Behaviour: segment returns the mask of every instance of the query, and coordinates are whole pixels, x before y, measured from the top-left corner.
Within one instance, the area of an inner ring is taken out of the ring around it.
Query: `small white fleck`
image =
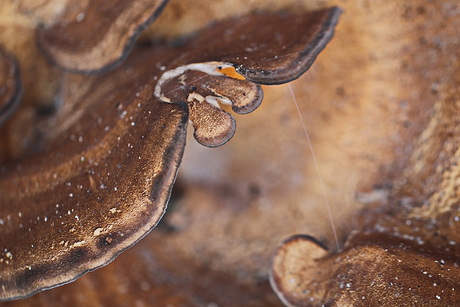
[[[85,17],[85,13],[83,12],[79,13],[76,17],[76,21],[79,22],[83,21]]]
[[[85,240],[81,241],[80,241],[73,244],[73,247],[76,247],[83,246],[85,242]]]
[[[74,196],[73,193],[69,193],[69,197],[73,198],[72,197]]]
[[[436,295],[436,298],[439,300],[442,298],[438,295]]]
[[[93,234],[95,235],[93,236],[99,236],[101,233],[103,229],[99,227],[100,228],[97,228],[95,229]]]

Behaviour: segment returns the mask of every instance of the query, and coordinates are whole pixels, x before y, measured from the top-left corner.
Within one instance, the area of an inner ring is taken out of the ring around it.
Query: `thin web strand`
[[[329,202],[327,197],[326,192],[325,186],[320,172],[316,157],[308,132],[306,128],[305,122],[301,113],[298,105],[297,100],[293,92],[291,85],[288,83],[287,85],[289,89],[291,96],[296,108],[298,114],[301,121],[305,136],[307,140],[308,145],[311,152],[316,171],[319,179],[322,192],[325,203],[327,208],[328,216],[330,221],[336,244],[337,250],[341,252],[341,249],[338,238],[336,229]]]

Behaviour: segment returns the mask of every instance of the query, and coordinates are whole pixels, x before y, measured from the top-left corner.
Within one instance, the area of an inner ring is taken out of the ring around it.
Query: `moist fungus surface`
[[[460,286],[460,196],[459,189],[460,167],[460,91],[458,86],[460,82],[458,57],[459,41],[455,39],[459,20],[447,11],[441,11],[439,1],[423,8],[419,6],[404,12],[411,16],[406,22],[422,36],[423,40],[415,38],[421,46],[411,48],[410,62],[403,62],[399,68],[402,72],[409,71],[420,87],[409,95],[418,98],[412,120],[405,123],[406,133],[415,128],[420,129],[412,139],[406,135],[395,147],[402,151],[391,163],[393,169],[382,177],[381,171],[375,171],[381,176],[366,195],[356,195],[357,199],[367,204],[357,215],[357,225],[347,239],[343,250],[327,251],[319,241],[311,237],[299,235],[290,238],[281,245],[274,256],[271,271],[272,286],[285,304],[289,306],[406,306],[410,305],[431,306],[452,306],[458,304],[460,297],[458,290]],[[424,46],[428,41],[435,45],[442,41],[442,48]],[[443,19],[434,26],[428,20]],[[409,89],[405,85],[402,92],[406,93]],[[413,45],[413,40],[404,47]]]
[[[109,6],[105,1],[68,1],[61,13],[56,16],[51,24],[45,25],[40,29],[37,37],[39,45],[53,63],[66,70],[89,73],[106,70],[120,63],[126,56],[143,29],[153,22],[161,12],[167,1],[163,0],[146,0],[122,1],[112,1]]]
[[[449,306],[455,305],[458,300],[457,290],[460,285],[460,271],[457,258],[451,256],[456,254],[448,249],[440,249],[395,237],[374,233],[356,235],[344,250],[336,254],[329,254],[325,247],[313,238],[306,236],[295,236],[287,240],[277,251],[274,258],[271,274],[272,287],[286,306],[320,306],[330,304],[340,306],[387,306],[404,305],[408,302],[418,305]]]
[[[349,280],[332,277],[331,295],[324,299],[356,305],[411,305],[414,301],[433,306],[447,306],[458,294],[448,291],[446,284],[457,290],[457,280],[449,272],[458,257],[459,228],[458,185],[459,87],[459,6],[455,1],[443,0],[371,1],[223,0],[219,1],[171,0],[166,13],[171,24],[159,27],[168,38],[216,19],[263,7],[275,10],[293,4],[296,11],[340,3],[346,13],[342,18],[332,45],[323,53],[310,72],[291,85],[310,135],[336,225],[340,242],[344,242],[352,229],[363,230],[346,245],[342,253],[324,250],[319,241],[330,247],[335,246],[310,152],[301,138],[302,129],[287,86],[264,88],[264,102],[259,110],[249,117],[238,119],[238,132],[232,142],[215,150],[200,148],[191,138],[179,178],[179,191],[161,226],[111,264],[72,283],[22,300],[2,302],[0,306],[124,306],[128,305],[221,306],[282,306],[267,286],[267,270],[272,253],[282,240],[296,233],[309,233],[319,240],[298,240],[299,245],[306,244],[304,261],[293,261],[304,268],[315,259],[318,268],[330,264],[340,272],[351,273]],[[2,44],[20,60],[27,95],[36,102],[40,96],[33,89],[44,89],[49,78],[38,65],[39,56],[24,42],[28,37],[17,15],[10,19],[8,13],[0,18]],[[5,3],[53,3],[54,10],[66,0],[4,0],[0,6],[0,15]],[[315,305],[304,290],[299,297],[307,300],[290,302],[302,305]],[[297,281],[305,286],[313,275],[291,272],[306,279]],[[387,267],[389,273],[376,277],[370,271],[378,272]],[[9,122],[1,128],[23,127]],[[411,287],[419,281],[427,290]],[[428,268],[420,272],[416,260]],[[32,90],[26,81],[30,76],[33,82]],[[99,226],[92,233],[103,233]],[[422,139],[424,146],[416,145]]]
[[[311,61],[330,39],[340,10],[336,7],[314,13],[295,14],[279,13],[257,13],[213,25],[176,47],[160,45],[137,47],[123,65],[106,74],[90,76],[68,74],[64,77],[59,95],[63,104],[52,118],[40,126],[43,138],[37,146],[42,148],[41,152],[22,161],[5,165],[0,168],[0,299],[5,300],[24,297],[39,291],[72,281],[86,272],[102,266],[143,237],[156,225],[164,213],[182,156],[188,118],[194,122],[197,140],[209,146],[219,146],[230,138],[214,132],[223,118],[209,122],[202,119],[210,114],[229,114],[221,111],[217,102],[232,103],[236,112],[247,113],[255,109],[261,102],[262,94],[260,87],[252,83],[280,84],[298,77],[311,66]],[[274,42],[270,31],[262,35],[260,28],[274,29],[276,25],[281,25]],[[279,60],[272,55],[284,53],[286,47],[292,50],[286,58]],[[309,35],[293,35],[302,27]],[[212,37],[221,37],[217,48]],[[202,69],[203,65],[211,65],[211,69]],[[319,30],[311,34],[310,27]],[[271,47],[256,49],[264,44]],[[268,67],[258,66],[265,61]],[[239,75],[230,70],[234,66]]]

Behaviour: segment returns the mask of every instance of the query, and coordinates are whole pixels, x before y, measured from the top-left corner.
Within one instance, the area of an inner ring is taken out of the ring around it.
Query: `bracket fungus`
[[[322,306],[326,305],[343,306],[401,306],[410,302],[415,305],[452,306],[458,302],[457,290],[460,285],[460,270],[458,266],[458,258],[454,257],[452,251],[421,246],[413,241],[374,233],[372,234],[359,234],[353,237],[345,249],[338,254],[330,254],[322,244],[312,237],[299,235],[286,240],[274,256],[270,279],[273,288],[286,306]]]
[[[318,54],[331,38],[341,10],[337,7],[296,15],[284,13],[273,14],[256,13],[222,22],[210,28],[199,36],[193,37],[170,64],[159,62],[165,72],[156,85],[155,94],[159,99],[168,102],[172,99],[188,101],[190,117],[195,129],[195,137],[199,143],[211,147],[221,146],[234,135],[236,125],[231,115],[220,110],[218,103],[231,104],[234,111],[241,114],[252,112],[262,101],[262,92],[259,86],[251,83],[270,85],[286,83],[297,78],[309,68]],[[296,29],[306,29],[299,33]],[[183,90],[178,90],[179,85]]]
[[[10,55],[0,49],[0,125],[7,120],[17,107],[21,99],[22,89],[20,76],[19,72],[19,68],[16,60]]]
[[[126,56],[141,32],[157,18],[166,4],[167,0],[145,0],[121,1],[112,1],[109,6],[105,1],[80,1],[76,3],[68,0],[63,10],[50,24],[42,26],[37,36],[39,45],[52,62],[65,70],[89,73],[107,70],[120,63]]]
[[[159,45],[136,47],[125,62],[116,69],[105,74],[88,76],[67,74],[63,80],[60,96],[62,104],[52,119],[41,128],[45,137],[41,152],[16,163],[0,167],[0,301],[26,297],[37,292],[69,282],[88,272],[106,264],[143,237],[155,227],[164,213],[184,150],[187,121],[191,119],[196,129],[195,136],[200,143],[211,147],[223,144],[233,135],[235,127],[232,116],[220,110],[218,103],[231,103],[237,113],[248,113],[255,109],[262,100],[261,88],[256,84],[281,84],[297,78],[308,69],[317,55],[330,39],[341,10],[334,7],[301,14],[259,12],[215,24],[187,39],[175,47]],[[79,60],[69,66],[70,70],[101,69],[88,59],[89,67],[78,66],[86,61]],[[70,59],[62,58],[65,63],[73,63]]]
[[[296,235],[285,241],[277,250],[272,262],[270,278],[273,289],[287,306],[455,306],[459,303],[460,273],[460,215],[460,196],[459,189],[460,167],[460,117],[458,112],[460,97],[460,91],[456,85],[460,80],[457,74],[444,85],[452,88],[445,92],[434,104],[429,120],[423,123],[423,130],[412,146],[403,169],[385,179],[389,187],[386,196],[380,197],[382,203],[362,210],[358,227],[350,234],[343,250],[329,252],[326,247],[313,237],[302,235]]]
[[[190,113],[189,117],[195,129],[194,137],[200,144],[210,147],[220,146],[227,142],[235,133],[236,125],[234,118],[228,113],[221,110],[219,103],[231,105],[234,112],[241,114],[250,113],[258,107],[262,101],[263,95],[261,87],[238,75],[234,78],[235,72],[228,77],[224,71],[232,72],[233,68],[231,64],[211,62],[184,65],[165,72],[158,81],[155,88],[155,95],[159,100],[169,102],[186,101]]]

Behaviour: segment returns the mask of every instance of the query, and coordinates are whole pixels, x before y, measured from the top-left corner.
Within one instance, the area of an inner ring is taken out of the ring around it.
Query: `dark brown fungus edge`
[[[272,266],[269,275],[269,280],[272,288],[282,302],[287,306],[296,306],[297,304],[291,296],[292,288],[296,288],[302,281],[299,273],[300,269],[303,272],[317,268],[320,264],[320,259],[324,257],[328,254],[327,247],[313,237],[306,235],[296,235],[286,239],[277,250],[272,261]],[[307,294],[318,289],[307,289]],[[320,294],[315,292],[316,295]]]
[[[270,274],[270,281],[273,289],[286,306],[322,306],[326,305],[341,306],[401,306],[411,302],[417,305],[452,306],[457,304],[458,298],[456,291],[460,286],[460,269],[457,264],[458,260],[443,249],[419,243],[382,233],[362,233],[354,234],[343,251],[336,253],[328,253],[324,246],[312,237],[297,235],[285,241],[275,253]]]
[[[53,133],[42,153],[16,164],[3,165],[0,170],[0,300],[9,300],[27,297],[37,292],[70,282],[87,272],[109,263],[119,254],[134,244],[154,228],[164,213],[183,153],[188,116],[187,106],[183,103],[167,104],[154,99],[150,68],[140,69],[146,62],[146,57],[135,58],[127,64],[136,67],[137,77],[132,77],[125,67],[97,77],[67,76],[63,86],[63,105],[56,115],[56,123],[47,128]]]
[[[21,100],[23,91],[22,90],[22,84],[20,74],[19,66],[17,61],[12,55],[8,54],[0,48],[0,125],[2,125],[12,114],[18,106]]]
[[[46,139],[42,152],[21,162],[0,166],[0,300],[10,300],[29,296],[37,292],[69,282],[112,261],[116,256],[134,244],[154,228],[164,213],[183,153],[187,123],[190,118],[203,125],[204,132],[204,143],[216,147],[228,140],[228,134],[216,135],[206,119],[215,115],[217,119],[209,122],[219,125],[220,116],[229,116],[231,124],[235,120],[227,113],[223,112],[213,99],[226,103],[231,99],[237,112],[246,113],[257,107],[262,99],[261,88],[230,70],[231,66],[247,65],[253,70],[264,70],[258,63],[267,66],[264,71],[284,71],[301,57],[298,52],[318,40],[310,35],[302,36],[298,31],[314,14],[258,13],[229,20],[209,27],[178,47],[160,45],[137,47],[120,67],[106,74],[88,76],[68,74],[64,79],[61,92],[63,104],[46,127],[42,128]],[[295,39],[292,49],[281,61],[262,61],[273,53],[284,55],[282,46],[275,44],[268,54],[266,47],[255,53],[254,45],[275,43],[272,37],[259,37],[260,29],[268,27],[273,29],[280,25],[278,36],[288,44],[290,39]],[[276,83],[283,83],[287,81],[278,76]],[[275,73],[271,73],[267,79],[270,83]],[[241,62],[239,57],[247,55],[247,59]],[[234,126],[230,124],[230,131],[234,133]],[[295,74],[306,70],[302,67]],[[212,107],[210,112],[203,110]]]
[[[151,1],[141,0],[128,1],[118,0],[108,5],[103,1],[89,1],[87,6],[80,7],[79,2],[70,1],[62,13],[48,26],[43,25],[38,28],[37,39],[38,46],[47,56],[52,63],[67,71],[89,74],[94,73],[100,73],[112,69],[123,61],[133,46],[135,41],[144,29],[152,23],[160,14],[167,3],[167,0],[155,0]]]
[[[210,40],[214,40],[215,44],[213,52],[204,53],[204,57],[217,53],[222,54],[221,61],[232,63],[238,73],[242,75],[248,80],[258,84],[271,85],[281,84],[295,80],[308,70],[318,55],[334,35],[334,29],[342,12],[339,7],[332,7],[300,14],[290,14],[285,12],[271,14],[273,21],[266,19],[267,13],[254,14],[240,17],[238,21],[238,26],[234,28],[234,21],[230,20],[221,24],[221,29],[231,30],[233,45],[229,46],[226,36],[215,32],[206,33],[196,40],[196,46]],[[238,51],[236,56],[227,52],[229,47]]]
[[[185,50],[170,64],[165,66],[166,71],[159,80],[155,94],[158,99],[168,102],[182,100],[188,102],[191,120],[194,124],[196,140],[203,145],[210,147],[221,146],[233,136],[236,127],[233,119],[228,113],[221,111],[217,103],[232,104],[232,108],[236,113],[245,114],[251,112],[260,105],[263,96],[262,89],[256,84],[269,85],[282,84],[296,79],[307,70],[332,37],[341,10],[338,6],[300,14],[259,12],[231,19],[212,25],[191,39],[181,48]],[[214,99],[213,107],[201,105],[210,102],[207,98]],[[222,72],[232,67],[236,70],[233,72]],[[177,91],[180,86],[185,91]],[[204,78],[207,73],[210,78]]]
[[[164,73],[157,83],[155,90],[155,95],[159,100],[170,103],[180,101],[187,102],[191,121],[195,130],[194,135],[195,139],[201,144],[208,147],[218,147],[229,141],[236,131],[236,123],[232,115],[222,110],[218,103],[232,105],[233,110],[240,114],[246,114],[256,109],[262,101],[263,95],[261,87],[241,77],[237,79],[228,76],[223,71],[234,68],[229,64],[216,62],[208,62],[206,63],[196,63],[184,65],[168,71]]]

